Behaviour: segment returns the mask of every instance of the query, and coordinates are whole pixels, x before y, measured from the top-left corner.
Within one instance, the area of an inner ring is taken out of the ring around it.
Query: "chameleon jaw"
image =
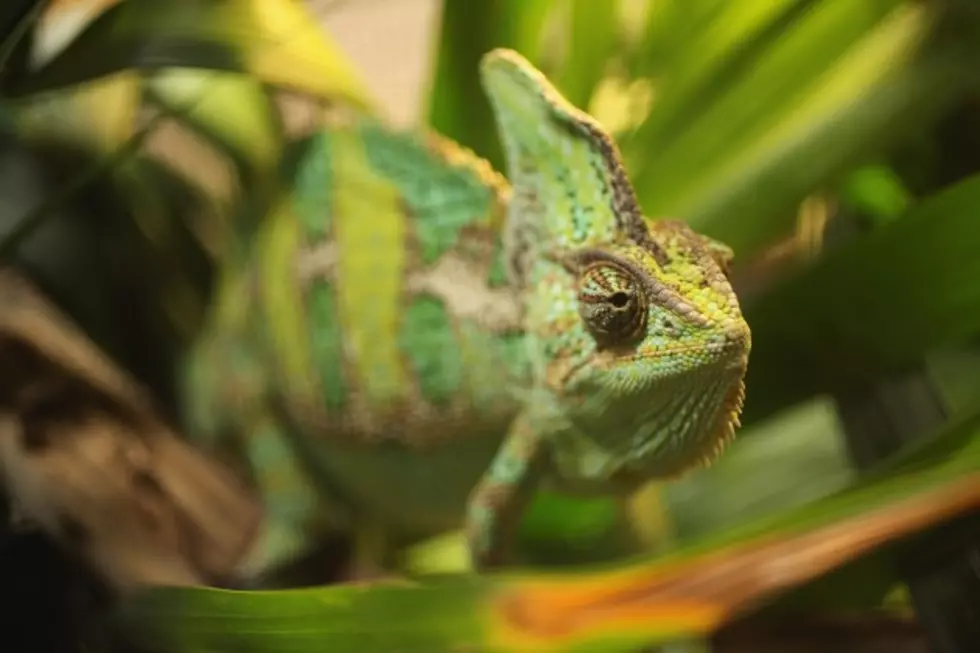
[[[694,469],[710,467],[736,438],[736,430],[741,427],[740,416],[744,404],[745,392],[745,380],[741,380],[731,387],[718,411],[712,437],[705,438],[689,465],[682,467],[669,478],[677,478]]]

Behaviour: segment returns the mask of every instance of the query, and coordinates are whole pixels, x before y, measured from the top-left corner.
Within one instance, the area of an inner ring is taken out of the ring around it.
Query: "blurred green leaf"
[[[842,245],[805,271],[777,285],[763,297],[745,306],[745,313],[753,332],[754,347],[748,375],[746,423],[803,398],[849,383],[871,379],[877,374],[913,363],[932,350],[942,346],[960,344],[980,332],[980,262],[975,246],[980,240],[980,174],[955,185],[920,204],[903,217]]]
[[[980,385],[977,372],[980,368],[980,349],[974,340],[964,346],[941,348],[927,357],[927,361],[930,377],[935,383],[944,400],[944,403],[950,411],[956,414],[980,403]]]
[[[196,69],[181,69],[169,68],[157,72],[147,79],[146,89],[152,100],[163,106],[210,141],[222,147],[224,151],[263,170],[273,170],[277,166],[282,146],[282,136],[277,112],[270,96],[254,77],[237,73]]]
[[[844,487],[855,478],[831,401],[820,399],[794,406],[758,424],[743,428],[725,453],[711,467],[696,470],[664,487],[677,540],[685,542],[737,524],[742,521],[805,505]]]
[[[227,0],[217,3],[210,0],[128,0],[108,9],[51,61],[8,92],[14,95],[30,94],[75,84],[127,68],[200,67],[237,72],[249,72],[265,83],[283,86],[329,100],[346,102],[358,108],[370,110],[372,104],[360,77],[303,4],[292,0]],[[70,21],[75,17],[63,6],[55,4],[48,29],[56,29],[60,12],[66,12],[63,20]]]
[[[697,228],[732,245],[741,257],[754,252],[788,230],[796,203],[856,159],[907,130],[910,123],[922,125],[961,93],[967,84],[965,57],[953,38],[932,45],[930,38],[943,15],[940,5],[878,0],[844,2],[810,2],[806,12],[772,35],[754,59],[738,68],[723,92],[709,101],[654,104],[647,126],[641,126],[635,138],[625,143],[642,206],[651,217],[672,215],[686,218]],[[659,111],[692,118],[683,121],[660,117]],[[707,77],[705,83],[716,89],[719,80]],[[692,48],[687,56],[700,57],[700,51]]]
[[[538,63],[541,32],[555,0],[499,0],[476,3],[465,0],[445,0],[442,5],[441,27],[436,55],[434,78],[429,96],[428,114],[431,125],[441,133],[465,145],[490,161],[497,170],[503,169],[503,158],[493,125],[493,117],[477,73],[481,56],[495,47],[510,47],[522,53],[533,63]]]
[[[839,200],[846,206],[872,219],[877,223],[883,223],[898,217],[910,208],[913,198],[898,176],[890,167],[883,165],[873,165],[859,168],[847,176],[839,191]]]
[[[597,2],[593,0],[570,0],[570,32],[567,46],[567,53],[555,80],[556,84],[568,100],[579,107],[587,107],[597,85],[607,71],[608,64],[620,41],[620,0]]]
[[[659,559],[641,559],[598,568],[561,573],[529,572],[448,577],[418,581],[269,592],[236,592],[199,588],[155,589],[126,603],[121,617],[161,651],[291,651],[354,650],[364,653],[398,651],[573,651],[630,651],[639,646],[707,635],[721,625],[784,592],[823,575],[909,533],[929,527],[980,505],[980,413],[973,414],[913,451],[895,459],[847,489],[793,511],[747,523],[699,541]]]
[[[673,138],[682,134],[695,121],[710,110],[717,99],[734,88],[773,44],[778,32],[791,26],[812,3],[808,0],[779,0],[751,3],[702,2],[698,4],[670,0],[652,3],[646,32],[633,74],[639,76],[653,76],[657,81],[657,101],[652,111],[635,135],[623,145],[629,168],[639,172],[651,156],[642,148],[644,142],[654,142],[663,147]]]
[[[726,7],[731,4],[723,0],[703,0],[697,3],[692,3],[681,0],[659,0],[646,3],[646,22],[639,47],[633,58],[634,67],[632,71],[635,76],[647,75],[660,76],[674,71],[687,49],[709,25],[724,16]],[[753,3],[757,6],[762,3]]]
[[[610,497],[585,498],[568,496],[543,490],[538,492],[522,519],[516,549],[521,565],[540,567],[557,567],[597,563],[619,558],[640,550],[632,514],[627,511],[628,504]]]
[[[284,134],[280,116],[267,89],[253,75],[213,70],[167,68],[146,76],[145,92],[150,102],[177,118],[182,125],[189,127],[220,151],[229,156],[236,166],[239,180],[240,202],[252,203],[256,211],[271,204],[278,188],[276,175],[283,149]],[[228,227],[230,220],[223,221]]]
[[[140,76],[133,71],[124,71],[63,90],[8,102],[6,107],[14,119],[18,132],[30,140],[39,141],[60,141],[102,152],[118,147],[135,133],[140,97]]]

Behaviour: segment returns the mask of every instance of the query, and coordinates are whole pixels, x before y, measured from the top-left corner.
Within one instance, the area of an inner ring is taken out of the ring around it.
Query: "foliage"
[[[500,164],[499,149],[486,143],[492,124],[482,111],[455,111],[452,117],[442,107],[471,106],[478,93],[472,70],[479,53],[497,44],[526,50],[533,61],[557,79],[585,76],[576,98],[586,106],[597,97],[592,68],[581,69],[580,53],[588,50],[620,86],[636,92],[647,84],[654,99],[647,110],[629,108],[618,138],[643,206],[650,216],[675,215],[733,246],[739,256],[752,254],[788,230],[794,206],[815,189],[832,182],[854,163],[906,131],[910,120],[924,125],[963,93],[969,82],[969,53],[963,47],[973,25],[960,26],[962,33],[950,33],[963,12],[957,6],[882,0],[850,2],[795,0],[752,4],[705,2],[694,12],[681,0],[652,3],[611,2],[622,14],[617,24],[601,23],[595,32],[575,30],[578,3],[546,3],[561,36],[561,57],[542,52],[540,28],[529,36],[544,10],[514,11],[501,18],[499,2],[475,8],[448,1],[442,31],[444,46],[467,34],[466,48],[441,53],[431,112],[434,126]],[[628,26],[643,23],[639,34],[629,34]],[[484,25],[475,35],[468,25]],[[571,22],[560,14],[571,11]]]
[[[72,180],[58,185],[50,197],[29,201],[35,205],[24,215],[12,217],[2,252],[30,258],[30,236],[49,215],[78,200],[80,188],[100,188],[114,197],[109,215],[89,228],[108,232],[89,244],[96,259],[118,260],[90,284],[117,287],[121,277],[139,281],[112,294],[115,300],[134,305],[152,339],[127,345],[110,329],[94,329],[102,344],[132,366],[145,350],[165,349],[169,354],[151,365],[164,368],[196,330],[207,304],[209,259],[226,247],[230,227],[245,205],[259,212],[273,199],[272,172],[277,166],[284,136],[281,117],[266,84],[305,93],[319,100],[369,107],[371,103],[352,68],[302,8],[294,2],[242,0],[232,2],[143,0],[87,3],[88,12],[60,3],[36,3],[7,41],[12,60],[20,64],[5,76],[2,105],[13,138],[44,158],[72,159],[65,172]],[[96,305],[91,292],[71,310],[92,327],[106,307]],[[64,270],[44,275],[51,286],[67,295]],[[59,265],[41,255],[32,265],[46,271]]]
[[[734,278],[754,334],[744,430],[728,455],[714,468],[693,474],[662,493],[675,530],[650,532],[669,557],[631,563],[620,570],[452,579],[409,587],[345,588],[276,594],[169,590],[135,605],[141,624],[187,650],[350,647],[363,651],[404,650],[407,640],[437,651],[465,645],[486,650],[522,650],[515,639],[502,644],[488,619],[502,592],[529,592],[541,584],[581,589],[582,605],[569,606],[550,593],[528,622],[543,626],[574,608],[601,608],[595,630],[534,643],[561,651],[610,639],[588,640],[605,627],[619,626],[624,639],[704,634],[734,614],[734,606],[756,605],[853,559],[839,547],[861,534],[862,524],[885,524],[875,546],[973,507],[977,480],[975,358],[965,358],[980,329],[976,284],[980,156],[950,147],[962,131],[976,129],[974,66],[978,15],[964,2],[924,3],[911,0],[779,0],[767,3],[513,0],[483,3],[445,0],[427,113],[432,126],[502,166],[500,150],[475,70],[481,55],[494,46],[513,46],[542,68],[571,98],[614,131],[646,213],[680,217],[736,249]],[[148,376],[171,363],[207,308],[209,261],[225,253],[231,229],[250,230],[278,191],[271,179],[288,136],[276,98],[284,89],[374,112],[357,72],[298,5],[285,0],[93,2],[105,10],[57,55],[45,39],[74,17],[59,3],[16,24],[0,84],[3,131],[45,169],[68,166],[30,199],[12,199],[0,225],[10,235],[0,252],[34,268],[65,296],[72,273],[43,253],[42,225],[95,185],[113,197],[100,222],[71,215],[59,222],[62,231],[79,222],[92,232],[78,245],[100,271],[74,310],[105,347]],[[917,453],[862,480],[849,466],[831,396],[926,363],[959,423]],[[602,604],[619,580],[651,594],[668,570],[709,574],[734,565],[734,582],[747,583],[747,553],[764,542],[785,547],[769,561],[796,573],[717,604],[691,593],[692,611],[684,615],[655,601],[639,606]],[[608,506],[601,502],[582,508],[553,503],[551,516],[531,519],[522,544],[540,560],[568,537],[561,528],[603,527]],[[146,340],[132,345],[105,321],[112,312],[98,287],[117,288],[145,311]],[[157,145],[168,126],[202,146],[212,167],[206,176]],[[886,552],[869,560],[886,563],[862,606],[876,605],[895,581]],[[823,608],[844,604],[849,578],[834,577],[831,591],[810,595]],[[808,566],[805,555],[833,544],[839,554]],[[141,352],[162,346],[169,355],[141,364]],[[827,235],[839,226],[858,233],[838,241]],[[623,625],[634,606],[647,621]],[[936,501],[929,520],[917,508],[925,500]],[[859,504],[870,521],[852,521]],[[649,521],[651,507],[643,503],[637,513]],[[821,470],[801,491],[799,479]]]
[[[196,652],[218,650],[321,650],[332,647],[363,651],[449,651],[463,648],[488,652],[561,651],[632,651],[637,647],[705,634],[783,590],[815,577],[894,538],[922,528],[980,502],[980,416],[978,412],[918,450],[849,489],[785,514],[757,520],[694,543],[669,555],[601,568],[550,573],[521,572],[478,576],[469,575],[377,584],[370,588],[357,587],[266,592],[234,592],[206,589],[155,590],[124,608],[127,620],[149,629],[152,639],[164,650]]]

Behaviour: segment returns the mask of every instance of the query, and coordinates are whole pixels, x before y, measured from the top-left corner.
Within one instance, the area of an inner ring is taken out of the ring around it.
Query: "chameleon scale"
[[[568,105],[539,73],[512,51],[495,51],[486,57],[481,71],[507,153],[509,184],[483,161],[446,138],[393,131],[368,116],[332,123],[296,146],[283,171],[292,191],[264,222],[243,256],[229,257],[215,315],[188,367],[189,430],[213,442],[231,442],[267,499],[273,533],[259,557],[282,557],[324,528],[372,524],[399,538],[418,538],[466,525],[477,565],[496,565],[533,490],[544,485],[579,494],[627,492],[651,477],[665,477],[712,458],[732,436],[741,401],[750,336],[723,271],[731,252],[675,222],[649,223],[642,218],[612,142],[589,117]]]

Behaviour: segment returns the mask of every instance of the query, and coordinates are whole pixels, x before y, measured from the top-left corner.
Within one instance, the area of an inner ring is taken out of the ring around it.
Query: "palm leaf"
[[[907,534],[933,525],[980,505],[980,412],[976,412],[914,452],[894,461],[848,489],[793,511],[748,523],[695,542],[665,557],[625,562],[603,568],[560,573],[518,572],[497,575],[457,577],[372,585],[266,592],[237,592],[199,588],[153,589],[125,609],[122,617],[165,651],[356,650],[361,652],[470,650],[503,652],[534,651],[628,651],[640,646],[708,635],[723,624],[758,607],[783,592],[811,580]]]
[[[788,231],[795,206],[810,193],[883,144],[902,135],[910,123],[927,124],[963,92],[967,84],[958,49],[927,46],[941,18],[924,5],[898,3],[888,12],[861,11],[858,4],[881,6],[883,2],[843,3],[823,2],[799,19],[792,29],[779,35],[727,93],[713,100],[703,114],[672,130],[677,135],[664,141],[643,137],[642,125],[634,141],[623,148],[656,153],[642,166],[637,162],[634,178],[642,204],[650,216],[677,215],[686,218],[693,226],[730,244],[741,256],[750,255]]]
[[[21,138],[37,146],[79,148],[91,162],[74,180],[20,221],[2,248],[11,253],[51,211],[71,200],[80,188],[106,179],[129,209],[141,235],[136,242],[116,244],[145,252],[145,261],[184,260],[197,254],[175,250],[174,230],[187,229],[207,242],[196,243],[215,255],[227,242],[227,234],[240,205],[254,205],[259,215],[275,193],[273,172],[281,156],[283,126],[268,85],[294,89],[316,98],[368,109],[370,102],[354,70],[301,3],[290,0],[245,0],[217,3],[206,0],[184,0],[180,2],[95,0],[79,3],[56,2],[48,5],[34,25],[30,74],[6,84],[5,108]],[[199,321],[205,299],[201,279],[185,279],[186,266],[175,266],[169,276],[157,265],[168,320],[179,325],[182,333]],[[168,201],[155,197],[154,180],[145,178],[148,160],[157,160],[172,168],[198,196],[213,196],[195,214],[173,215],[162,209]],[[190,130],[205,145],[190,157],[182,133]],[[174,225],[178,220],[196,220],[197,224]]]
[[[446,0],[442,6],[441,29],[435,63],[435,75],[429,100],[429,121],[437,131],[466,145],[488,160],[499,170],[503,169],[502,151],[496,139],[492,113],[476,74],[481,57],[495,46],[512,47],[536,62],[543,27],[554,2],[550,0],[508,0],[475,4],[466,0]]]
[[[102,9],[77,37],[58,53],[45,52],[45,63],[26,80],[7,91],[13,96],[56,90],[125,69],[156,69],[166,67],[194,67],[250,73],[264,82],[286,87],[328,100],[342,100],[360,108],[370,108],[371,102],[358,75],[301,2],[294,0],[237,0],[217,3],[204,0],[140,0],[101,1]],[[78,20],[67,3],[53,3],[43,17],[40,30],[63,31],[67,27],[58,23]]]

